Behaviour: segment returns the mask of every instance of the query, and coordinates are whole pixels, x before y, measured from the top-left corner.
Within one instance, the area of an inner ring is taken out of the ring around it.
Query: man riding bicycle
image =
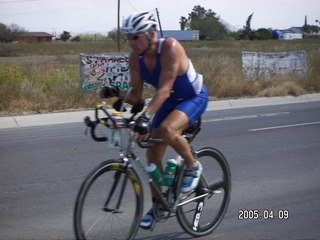
[[[206,109],[208,101],[208,93],[203,81],[203,76],[196,72],[191,61],[187,56],[183,47],[178,41],[173,38],[158,38],[156,30],[157,24],[153,14],[149,12],[136,12],[129,16],[125,21],[122,27],[122,32],[127,35],[131,51],[129,63],[131,78],[130,84],[132,89],[126,101],[133,105],[133,111],[141,111],[144,106],[144,100],[141,99],[143,90],[144,81],[154,86],[157,89],[150,103],[136,121],[135,129],[137,141],[146,141],[149,137],[163,139],[163,143],[155,143],[152,148],[147,150],[147,157],[148,163],[155,163],[161,172],[163,169],[161,161],[168,145],[184,158],[187,166],[184,176],[181,192],[188,192],[194,189],[198,184],[202,170],[201,164],[194,159],[186,139],[181,136],[181,132],[195,123]],[[121,91],[115,87],[108,86],[97,91],[97,99],[117,96],[123,100],[126,95],[126,91]],[[140,226],[146,229],[150,228],[154,220],[152,208],[141,220]],[[115,102],[115,107],[119,106],[120,102]],[[151,128],[149,124],[153,116]],[[156,201],[153,194],[153,202]]]

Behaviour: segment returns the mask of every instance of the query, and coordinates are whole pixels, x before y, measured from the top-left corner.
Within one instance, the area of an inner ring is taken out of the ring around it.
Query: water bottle
[[[163,184],[163,178],[160,171],[156,166],[154,163],[152,163],[148,165],[145,169],[145,171],[149,173],[150,177],[155,181],[158,186],[162,186]]]
[[[115,126],[113,126],[113,121],[111,121],[112,125],[112,128],[124,128],[125,126],[125,119],[122,114],[123,113],[115,111],[113,112],[112,113],[112,118],[114,121],[115,122]]]
[[[109,134],[109,147],[112,148],[117,148],[121,146],[121,128],[125,127],[125,120],[121,113],[122,112],[113,112],[112,115],[112,119],[115,121],[113,121],[110,119],[108,119],[108,125],[110,126],[111,130]]]
[[[177,165],[177,161],[174,159],[168,159],[167,161],[167,165],[165,169],[164,178],[164,184],[167,186],[172,186],[172,185],[174,181],[176,170]]]
[[[177,155],[175,159],[176,159],[177,165],[177,166],[181,166],[181,165],[183,161],[183,157],[182,159],[181,155]]]

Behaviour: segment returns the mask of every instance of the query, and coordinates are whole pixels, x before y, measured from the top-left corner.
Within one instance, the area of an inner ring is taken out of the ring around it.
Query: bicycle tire
[[[133,239],[137,232],[143,209],[143,191],[141,181],[137,172],[132,166],[125,168],[121,159],[114,159],[105,161],[92,170],[88,175],[82,184],[78,193],[74,210],[74,230],[76,239]],[[120,197],[123,185],[125,186],[123,192],[122,203],[117,209],[117,204]],[[112,189],[111,185],[116,187],[111,195]],[[107,206],[106,202],[108,197],[111,197]]]
[[[211,193],[205,197],[178,207],[177,210],[177,219],[182,228],[189,234],[195,237],[199,237],[207,235],[213,232],[221,222],[225,214],[229,204],[231,189],[231,175],[229,166],[227,161],[221,152],[213,148],[205,147],[195,151],[195,155],[203,167],[202,175],[196,190],[183,195],[181,202],[186,201],[185,202],[195,197],[200,196],[206,193]],[[182,178],[184,174],[180,174],[180,178]],[[206,190],[207,187],[209,191]]]

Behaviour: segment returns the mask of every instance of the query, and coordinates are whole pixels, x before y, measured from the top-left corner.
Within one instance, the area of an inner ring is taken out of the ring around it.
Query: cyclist
[[[136,12],[129,16],[124,22],[122,28],[122,32],[127,35],[131,51],[129,63],[131,78],[131,90],[127,102],[133,105],[132,111],[141,111],[144,107],[144,100],[141,100],[144,80],[156,88],[155,94],[143,113],[139,117],[136,121],[135,129],[137,142],[147,140],[149,137],[165,139],[163,143],[157,143],[151,148],[147,150],[147,159],[149,163],[155,163],[162,172],[163,170],[161,161],[163,157],[167,146],[171,146],[176,152],[184,158],[187,166],[184,175],[181,192],[188,192],[192,190],[197,186],[202,170],[201,164],[194,159],[185,138],[181,136],[181,132],[193,124],[201,115],[205,111],[208,101],[208,95],[207,90],[203,83],[203,76],[196,72],[191,61],[187,56],[183,47],[178,41],[173,38],[158,38],[156,30],[157,23],[153,14],[149,12]],[[124,91],[120,91],[117,87],[108,86],[97,91],[97,99],[109,97],[117,96],[122,100],[127,93]],[[154,220],[152,209],[141,219],[140,227],[147,229],[151,227]],[[117,101],[113,106],[118,109],[122,102]],[[151,129],[149,126],[149,122],[153,116]],[[153,202],[156,200],[153,196]]]

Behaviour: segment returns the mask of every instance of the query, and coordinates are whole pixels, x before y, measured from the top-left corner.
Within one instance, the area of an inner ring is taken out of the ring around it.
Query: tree
[[[186,26],[188,22],[188,19],[186,17],[182,16],[181,17],[179,22],[180,24],[180,28],[182,31],[185,30]]]
[[[114,30],[108,32],[107,37],[107,39],[117,42],[118,40],[118,32],[117,28],[112,29]],[[124,41],[122,40],[126,39],[125,35],[121,33],[120,34],[120,40]]]
[[[81,37],[78,35],[74,37],[70,40],[73,42],[80,42],[81,41]]]
[[[318,33],[319,32],[319,28],[317,26],[313,25],[304,25],[302,28],[304,32],[310,34],[314,33]]]
[[[226,38],[227,34],[227,31],[226,26],[219,21],[219,17],[210,9],[207,10],[199,5],[193,7],[193,9],[191,13],[189,13],[188,21],[187,25],[188,29],[195,30],[199,30],[200,40],[204,39],[217,40]]]
[[[253,13],[247,18],[246,25],[245,27],[244,25],[243,36],[242,34],[242,39],[249,40],[251,37],[252,31],[251,27],[251,23],[252,17],[254,13]]]
[[[65,42],[66,41],[71,37],[70,32],[64,31],[63,32],[60,36],[60,39]]]
[[[5,24],[0,23],[0,42],[10,42],[10,33],[11,35],[10,31]]]
[[[253,32],[251,38],[254,39],[261,40],[265,40],[272,39],[273,38],[272,29],[261,28],[257,30],[258,31]]]
[[[242,35],[242,30],[237,30],[239,31],[229,32],[228,37],[228,39],[233,40],[240,40]]]
[[[195,6],[194,6],[192,11],[193,12],[189,13],[189,18],[191,21],[196,20],[202,20],[206,19],[206,12],[205,8],[204,8],[199,5]]]
[[[25,30],[17,25],[16,24],[12,24],[8,26],[4,24],[0,23],[0,42],[3,42],[7,43],[11,42],[15,40],[17,40],[18,36],[23,32],[25,32]]]
[[[113,30],[108,32],[107,37],[109,39],[113,41],[117,41],[118,36],[117,31],[118,31],[115,27]]]

